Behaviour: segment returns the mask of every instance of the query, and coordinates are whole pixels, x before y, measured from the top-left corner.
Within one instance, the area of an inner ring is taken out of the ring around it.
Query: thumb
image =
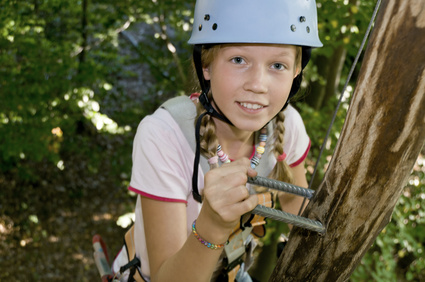
[[[251,177],[256,177],[258,173],[254,169],[250,168],[248,168],[247,173],[248,176]]]

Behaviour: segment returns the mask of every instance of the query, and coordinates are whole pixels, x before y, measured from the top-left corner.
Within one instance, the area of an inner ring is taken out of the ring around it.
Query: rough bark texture
[[[372,36],[369,43],[355,92],[343,130],[332,161],[322,183],[303,215],[322,222],[327,228],[326,234],[321,236],[316,233],[298,228],[294,228],[289,241],[271,277],[270,281],[343,281],[347,280],[377,236],[390,220],[391,215],[425,139],[425,13],[425,0],[383,0]]]

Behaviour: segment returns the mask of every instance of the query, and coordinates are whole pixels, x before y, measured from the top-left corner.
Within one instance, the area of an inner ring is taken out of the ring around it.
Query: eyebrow
[[[295,59],[297,58],[297,54],[292,54],[292,51],[291,53],[288,47],[288,50],[283,50],[279,51],[275,54],[272,56],[279,57],[290,57]],[[235,48],[241,51],[245,51],[247,46],[246,44],[240,43],[241,44],[235,43],[237,44],[227,44],[223,45],[223,50],[225,50],[228,48]],[[254,44],[253,44],[251,45],[256,45]]]
[[[289,56],[295,55],[296,58],[296,54],[294,54],[290,52],[286,51],[281,51],[283,52],[280,52],[276,55],[281,56],[286,56],[291,55]]]

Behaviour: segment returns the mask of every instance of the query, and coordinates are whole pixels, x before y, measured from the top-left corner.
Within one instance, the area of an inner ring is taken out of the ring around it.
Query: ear
[[[205,80],[210,80],[211,78],[210,74],[210,70],[209,67],[203,67],[203,75]]]
[[[301,72],[301,66],[298,66],[296,69],[294,77],[294,80]]]

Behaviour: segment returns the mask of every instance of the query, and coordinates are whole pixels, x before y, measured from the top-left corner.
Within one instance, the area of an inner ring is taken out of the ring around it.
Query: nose
[[[252,66],[251,67],[247,72],[246,81],[245,79],[244,88],[245,90],[260,94],[262,93],[266,93],[268,89],[267,86],[267,70],[266,70],[260,66],[256,65]]]

